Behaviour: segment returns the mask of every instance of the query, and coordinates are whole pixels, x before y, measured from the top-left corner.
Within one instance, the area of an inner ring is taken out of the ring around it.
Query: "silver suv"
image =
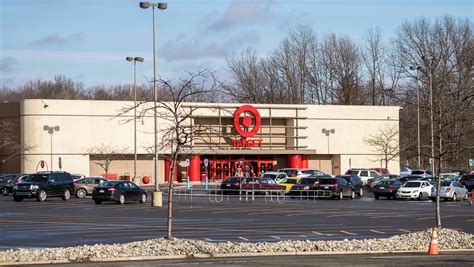
[[[366,169],[360,169],[354,168],[346,171],[345,175],[358,176],[359,176],[363,183],[363,185],[368,185],[368,179],[373,178],[380,176],[381,176],[381,174],[374,170]]]

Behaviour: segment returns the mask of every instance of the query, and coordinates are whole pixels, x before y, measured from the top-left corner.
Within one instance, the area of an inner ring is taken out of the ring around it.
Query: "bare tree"
[[[373,161],[376,162],[383,161],[385,165],[385,168],[388,168],[388,163],[399,156],[399,132],[397,126],[387,126],[382,128],[379,128],[378,132],[364,139],[364,142],[372,148],[372,151],[376,153],[376,159]]]
[[[128,147],[116,147],[109,144],[102,144],[97,146],[92,147],[86,150],[87,153],[91,155],[91,160],[93,160],[95,164],[102,168],[105,172],[106,177],[107,179],[110,168],[111,163],[115,160],[119,159],[128,152]]]
[[[19,126],[14,123],[15,122],[3,120],[0,123],[0,128],[2,132],[0,135],[0,167],[8,161],[22,156],[26,152],[31,150],[36,146],[30,145],[22,144],[17,134],[16,130]]]

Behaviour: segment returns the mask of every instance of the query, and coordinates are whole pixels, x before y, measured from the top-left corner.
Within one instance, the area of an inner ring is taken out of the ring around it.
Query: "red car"
[[[386,168],[372,168],[372,170],[374,170],[381,174],[382,175],[386,174],[390,174],[389,170]]]
[[[242,181],[241,190],[244,192],[250,192],[254,191],[255,194],[264,194],[277,193],[281,192],[282,194],[286,191],[286,186],[278,184],[273,180],[269,178],[259,178],[253,177],[255,178],[246,178]]]

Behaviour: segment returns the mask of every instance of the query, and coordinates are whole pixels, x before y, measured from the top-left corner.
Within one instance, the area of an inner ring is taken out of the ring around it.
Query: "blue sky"
[[[347,35],[359,41],[371,26],[379,26],[385,38],[389,38],[403,21],[423,17],[431,20],[446,14],[456,17],[473,19],[474,0],[352,0],[313,0],[186,0],[168,0],[168,10],[156,10],[155,15],[156,24],[157,72],[159,76],[168,79],[185,76],[185,71],[197,71],[207,68],[216,72],[217,76],[224,79],[229,75],[225,62],[226,58],[239,53],[248,47],[254,48],[260,56],[267,55],[276,48],[289,31],[299,25],[310,25],[319,37],[330,32]],[[137,79],[141,84],[153,75],[152,54],[152,9],[143,10],[137,4],[141,1],[127,0],[0,0],[0,86],[17,86],[29,80],[39,79],[48,80],[57,75],[62,75],[84,83],[86,87],[98,85],[123,84],[130,83],[133,77],[133,64],[124,60],[128,56],[142,56],[146,62],[138,64]]]

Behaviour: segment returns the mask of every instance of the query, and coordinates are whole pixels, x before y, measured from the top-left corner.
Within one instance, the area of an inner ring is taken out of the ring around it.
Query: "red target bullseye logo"
[[[234,126],[236,130],[241,136],[246,137],[251,137],[255,135],[259,131],[261,124],[261,118],[259,113],[256,108],[250,105],[243,105],[235,111],[234,116]],[[241,124],[246,128],[252,127],[252,123],[254,125],[253,129],[249,131],[244,130],[241,126]],[[244,116],[242,118],[242,122],[240,122],[240,116],[243,112]],[[252,114],[254,116],[249,116],[244,112],[248,112]]]

